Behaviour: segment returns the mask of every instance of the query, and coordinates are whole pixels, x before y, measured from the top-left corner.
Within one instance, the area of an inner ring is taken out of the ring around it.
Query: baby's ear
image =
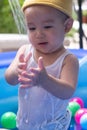
[[[72,18],[68,18],[65,22],[64,24],[65,32],[66,33],[68,33],[72,27],[73,23],[73,19]]]

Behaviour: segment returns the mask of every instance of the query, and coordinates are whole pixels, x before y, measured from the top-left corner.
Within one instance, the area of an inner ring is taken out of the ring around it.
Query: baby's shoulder
[[[28,49],[29,45],[25,45],[27,44],[23,45],[18,49],[16,56],[20,56],[20,54],[24,54],[26,50],[27,47]]]
[[[27,47],[28,49],[30,45],[24,44],[26,45],[22,45],[19,49],[18,52],[21,52],[22,50],[22,52],[26,51]]]
[[[68,63],[73,64],[71,63],[79,65],[79,62],[78,58],[73,54],[71,53],[67,55],[65,59],[65,62]]]

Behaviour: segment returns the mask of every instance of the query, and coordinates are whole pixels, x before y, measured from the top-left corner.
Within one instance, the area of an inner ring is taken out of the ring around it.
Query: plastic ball
[[[80,120],[80,124],[82,128],[87,130],[87,113],[86,113],[84,114],[83,114]]]
[[[78,103],[74,102],[69,102],[69,106],[68,104],[67,109],[69,109],[71,111],[72,115],[73,116],[74,116],[76,112],[80,109],[80,105]]]
[[[75,120],[77,124],[80,124],[80,119],[83,114],[87,113],[87,109],[86,108],[82,108],[78,110],[75,115]]]
[[[4,113],[1,117],[1,125],[5,128],[9,129],[13,129],[16,128],[16,114],[12,112],[8,112]]]
[[[84,103],[82,99],[78,97],[74,97],[76,98],[73,98],[69,101],[72,102],[73,101],[78,103],[82,109],[83,107],[84,109]]]

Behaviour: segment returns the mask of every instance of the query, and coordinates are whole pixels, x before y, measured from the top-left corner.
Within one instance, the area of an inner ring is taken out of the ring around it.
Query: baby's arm
[[[51,75],[48,75],[48,76],[45,82],[43,82],[41,83],[45,85],[42,85],[46,87],[44,88],[48,91],[49,91],[54,95],[62,99],[66,99],[70,98],[73,94],[76,88],[77,81],[78,77],[79,63],[77,58],[73,55],[69,55],[65,58],[62,68],[61,73],[59,79],[56,78]]]
[[[7,69],[5,73],[5,77],[8,83],[12,85],[15,85],[19,83],[18,79],[18,75],[20,75],[25,68],[26,70],[26,62],[24,60],[24,54],[26,45],[23,45],[18,51],[16,55],[16,56],[13,61]]]
[[[67,99],[71,97],[75,90],[77,82],[78,75],[79,65],[78,60],[75,56],[71,55],[69,55],[65,58],[61,72],[60,78],[59,79],[54,77],[51,75],[47,74],[47,73],[44,66],[43,61],[43,59],[41,58],[39,58],[38,63],[38,67],[36,68],[30,68],[31,73],[23,72],[22,75],[23,76],[21,79],[21,76],[19,80],[22,84],[21,88],[22,87],[31,87],[37,85],[44,88],[45,89],[51,93],[55,96],[60,98],[63,99]]]

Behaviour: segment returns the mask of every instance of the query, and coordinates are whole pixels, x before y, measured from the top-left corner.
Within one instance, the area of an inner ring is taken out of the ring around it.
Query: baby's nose
[[[44,30],[37,30],[36,33],[36,37],[39,38],[43,38],[45,35],[43,31]]]

